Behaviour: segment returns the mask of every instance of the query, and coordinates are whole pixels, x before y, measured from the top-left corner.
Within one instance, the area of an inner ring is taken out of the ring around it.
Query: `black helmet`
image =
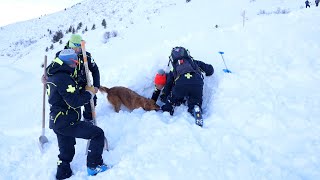
[[[171,58],[173,62],[175,62],[180,59],[187,58],[189,58],[190,57],[189,52],[186,48],[182,47],[176,47],[172,49],[171,54]]]

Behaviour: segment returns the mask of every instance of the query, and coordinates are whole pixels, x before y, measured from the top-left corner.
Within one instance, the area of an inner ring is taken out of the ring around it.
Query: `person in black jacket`
[[[77,81],[80,87],[83,88],[87,85],[87,81],[84,64],[83,55],[81,49],[81,45],[79,47],[79,43],[81,44],[82,38],[79,34],[75,34],[71,36],[71,37],[65,48],[70,48],[74,49],[77,53],[78,54],[79,64],[76,69],[75,73],[77,73]],[[93,80],[93,85],[95,89],[96,93],[97,93],[100,86],[100,74],[99,69],[96,63],[89,52],[86,52],[87,59],[88,63],[89,71],[91,71],[92,76]],[[92,122],[92,112],[91,108],[90,103],[84,106],[83,117],[85,121],[89,121]],[[98,97],[94,96],[94,105],[96,106],[97,102],[97,98]]]
[[[198,60],[194,60],[190,55],[188,50],[183,47],[174,47],[171,52],[170,61],[172,65],[172,70],[167,74],[166,79],[166,83],[163,92],[162,99],[164,99],[165,103],[161,108],[164,111],[168,111],[172,116],[174,112],[174,107],[179,105],[183,102],[186,101],[188,105],[188,111],[194,116],[196,120],[196,124],[202,127],[203,126],[202,113],[202,105],[203,87],[204,83],[203,78],[204,78],[202,73],[205,73],[206,76],[210,76],[214,73],[214,69],[212,65],[208,64]]]
[[[78,55],[79,64],[78,65],[73,73],[76,80],[78,84],[82,89],[87,85],[87,81],[84,64],[83,56],[81,48],[81,41],[83,40],[81,36],[77,34],[73,34],[70,39],[67,43],[64,49],[73,49]],[[93,85],[95,89],[96,93],[97,93],[100,86],[100,76],[99,69],[96,63],[89,52],[86,52],[89,70],[91,72],[93,80]],[[87,121],[93,123],[92,112],[90,104],[91,103],[84,105],[83,117],[85,121]],[[97,98],[95,95],[93,99],[94,100],[94,104],[96,107],[97,102]],[[60,52],[60,51],[56,53],[56,57],[58,57]]]
[[[74,73],[75,69],[78,65],[78,57],[74,50],[70,49],[65,49],[60,52],[58,57],[53,60],[46,70],[47,80],[46,82],[47,88],[48,101],[50,105],[50,118],[49,127],[53,130],[57,137],[59,149],[58,162],[56,177],[58,179],[64,179],[68,178],[72,175],[72,171],[70,165],[75,153],[75,149],[74,145],[76,144],[75,138],[79,138],[92,140],[88,149],[87,162],[87,170],[89,175],[94,175],[100,172],[107,170],[108,168],[103,162],[102,156],[104,144],[104,131],[100,128],[88,122],[80,121],[81,117],[81,106],[88,104],[95,95],[95,88],[86,86],[83,90],[74,78]]]

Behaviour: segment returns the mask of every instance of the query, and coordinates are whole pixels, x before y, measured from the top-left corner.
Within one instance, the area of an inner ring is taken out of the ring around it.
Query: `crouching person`
[[[89,87],[87,86],[85,91],[80,91],[78,86],[72,75],[78,63],[77,55],[73,49],[66,49],[61,51],[58,57],[53,60],[51,64],[47,68],[47,89],[48,101],[50,105],[50,127],[54,132],[56,134],[60,153],[59,153],[58,158],[56,178],[59,179],[66,179],[73,175],[70,165],[75,153],[75,145],[76,143],[75,138],[79,138],[91,140],[88,150],[87,161],[87,170],[89,175],[95,175],[100,172],[106,171],[109,168],[104,163],[102,157],[104,142],[104,132],[102,129],[87,122],[80,121],[81,115],[81,106],[82,106],[90,102],[90,99],[94,97],[95,93],[94,87]]]
[[[164,70],[163,69],[159,69],[154,79],[155,88],[152,95],[151,99],[155,101],[153,102],[157,102],[158,98],[160,95],[160,94],[166,83],[166,74]]]
[[[195,60],[190,55],[188,50],[183,47],[176,47],[172,49],[169,61],[170,61],[172,65],[172,69],[166,77],[167,78],[167,82],[164,88],[164,92],[167,96],[165,105],[161,106],[161,110],[169,112],[172,116],[174,112],[174,107],[179,105],[186,100],[188,105],[188,111],[194,116],[196,125],[203,126],[202,111],[202,101],[204,80],[203,73],[207,76],[211,76],[214,72],[213,66],[205,63],[201,61]]]

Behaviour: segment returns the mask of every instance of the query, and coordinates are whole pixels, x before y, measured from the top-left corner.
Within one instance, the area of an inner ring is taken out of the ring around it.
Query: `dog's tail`
[[[108,93],[109,89],[109,88],[102,86],[100,86],[99,91],[103,93]]]

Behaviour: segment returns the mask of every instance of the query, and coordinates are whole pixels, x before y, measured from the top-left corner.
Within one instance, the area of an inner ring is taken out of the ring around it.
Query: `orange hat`
[[[155,77],[154,82],[156,85],[165,85],[166,83],[166,75],[164,71],[163,70],[159,70]]]

